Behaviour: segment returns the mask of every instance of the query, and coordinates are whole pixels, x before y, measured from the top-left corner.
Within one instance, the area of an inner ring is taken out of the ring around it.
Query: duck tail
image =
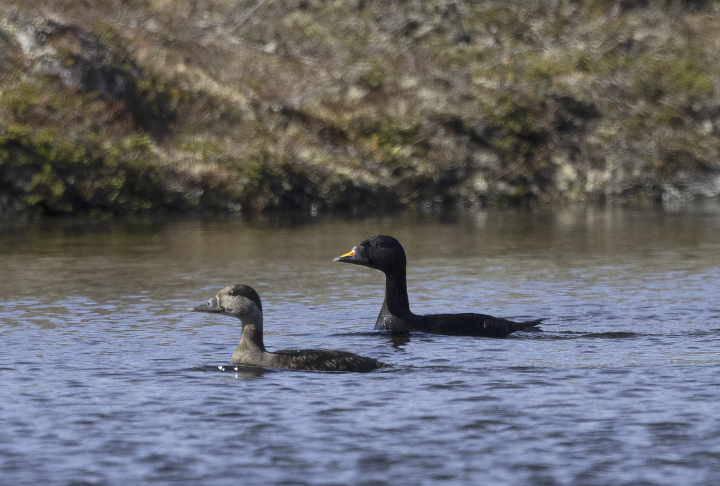
[[[541,324],[547,318],[541,318],[530,321],[525,321],[519,324],[523,325],[522,330],[529,331],[536,330],[540,330],[540,329],[536,327]]]

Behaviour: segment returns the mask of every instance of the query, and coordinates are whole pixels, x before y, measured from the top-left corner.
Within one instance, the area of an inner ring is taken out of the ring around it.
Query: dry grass
[[[37,210],[50,215],[89,210],[120,213],[159,209],[179,210],[298,209],[310,206],[369,209],[438,201],[444,204],[611,199],[649,201],[720,194],[720,70],[719,5],[715,2],[490,1],[484,2],[381,2],[152,0],[123,2],[32,1],[0,3],[0,133],[1,212]],[[128,159],[148,163],[157,187],[149,189],[125,169]],[[90,176],[99,168],[111,173],[122,197],[85,197],[105,190],[109,180]],[[116,156],[130,145],[136,153],[125,158]],[[78,179],[94,187],[93,191],[76,187]],[[73,149],[59,150],[60,141]]]

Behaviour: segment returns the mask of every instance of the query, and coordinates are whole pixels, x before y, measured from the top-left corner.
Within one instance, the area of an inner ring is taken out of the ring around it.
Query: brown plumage
[[[262,305],[258,294],[251,287],[244,285],[233,285],[223,289],[212,299],[192,309],[199,312],[218,313],[235,317],[241,320],[242,329],[240,341],[231,358],[231,363],[247,366],[257,366],[298,370],[361,372],[368,372],[381,367],[383,364],[374,359],[343,351],[310,349],[300,350],[284,350],[269,352],[265,349],[263,339],[263,322]]]

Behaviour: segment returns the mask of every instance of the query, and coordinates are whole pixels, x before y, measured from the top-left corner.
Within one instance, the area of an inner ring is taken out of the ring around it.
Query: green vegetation
[[[640,203],[720,197],[720,36],[720,1],[638,1],[604,2],[598,0],[447,2],[326,2],[315,0],[239,2],[175,0],[55,2],[34,0],[0,3],[0,215],[123,214],[152,211],[186,212],[324,208],[372,210],[427,204],[460,205],[613,200]]]

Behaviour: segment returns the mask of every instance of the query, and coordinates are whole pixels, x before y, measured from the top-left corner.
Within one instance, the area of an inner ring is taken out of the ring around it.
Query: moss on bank
[[[645,201],[682,200],[720,195],[720,53],[718,2],[664,1],[607,3],[594,0],[543,2],[374,2],[275,1],[252,3],[137,0],[133,2],[32,2],[0,3],[0,215],[91,212],[121,214],[146,211],[219,211],[326,208],[371,210],[434,203],[450,205],[597,200]]]

